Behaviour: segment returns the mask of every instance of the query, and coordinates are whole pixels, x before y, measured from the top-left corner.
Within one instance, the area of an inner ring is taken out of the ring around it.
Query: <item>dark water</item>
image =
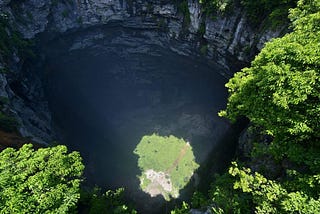
[[[125,41],[121,41],[124,29],[114,29],[113,33],[108,30],[108,37],[100,38],[80,49],[72,49],[77,40],[85,41],[80,37],[76,38],[72,37],[50,43],[46,48],[50,50],[45,67],[47,74],[47,93],[49,97],[49,103],[60,139],[61,143],[68,145],[70,149],[81,151],[86,167],[85,175],[87,183],[91,185],[97,184],[104,188],[110,188],[125,187],[131,198],[138,203],[138,207],[142,212],[149,213],[147,203],[152,204],[151,199],[139,190],[139,182],[136,176],[140,174],[137,164],[137,158],[133,153],[134,149],[144,135],[155,133],[162,135],[174,135],[188,140],[192,146],[198,163],[203,162],[229,128],[228,124],[222,119],[217,116],[217,112],[225,107],[227,94],[224,85],[226,81],[219,73],[219,67],[209,66],[203,61],[195,57],[181,56],[165,48],[148,43],[148,39],[142,39],[138,36],[131,38],[130,44]]]

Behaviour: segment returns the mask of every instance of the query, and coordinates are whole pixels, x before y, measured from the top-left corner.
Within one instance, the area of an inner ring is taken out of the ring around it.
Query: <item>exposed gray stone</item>
[[[198,0],[188,0],[188,7],[190,14],[190,24],[189,31],[193,33],[199,32],[198,31],[202,20],[201,17],[201,8],[199,3]]]
[[[280,32],[284,30],[284,29],[280,29],[282,28],[283,28],[283,26],[279,29],[269,30],[267,30],[263,33],[260,34],[260,40],[259,38],[257,45],[257,47],[260,51],[263,48],[265,43],[269,41],[273,38],[279,37]]]
[[[49,22],[48,17],[50,13],[51,3],[51,1],[45,0],[29,0],[25,1],[22,1],[19,5],[19,6],[17,10],[13,9],[14,14],[16,14],[15,16],[18,30],[23,34],[25,38],[32,38],[37,34],[41,32],[45,31],[46,28],[48,23]]]
[[[75,9],[79,11],[79,16],[81,17],[83,25],[90,25],[88,26],[95,25],[104,24],[111,20],[122,20],[130,15],[127,12],[127,6],[126,1],[114,0],[80,0],[76,2],[76,7]]]
[[[165,4],[167,5],[159,6],[161,5],[156,5],[154,8],[153,13],[156,14],[161,15],[165,17],[172,17],[176,15],[176,7],[175,9],[174,5],[170,4]]]
[[[11,0],[0,0],[0,8],[4,7],[9,4]]]
[[[158,0],[150,1],[100,0],[78,0],[59,2],[54,2],[42,0],[24,0],[19,7],[19,11],[14,12],[19,31],[21,31],[26,38],[31,38],[41,32],[48,31],[53,32],[65,32],[69,30],[74,30],[85,27],[101,25],[117,22],[125,27],[138,28],[160,28],[167,29],[168,36],[172,38],[177,39],[182,36],[186,39],[188,43],[198,43],[196,34],[202,22],[205,22],[206,31],[204,37],[208,42],[208,50],[207,55],[208,59],[220,57],[219,61],[224,67],[229,68],[229,60],[227,56],[232,56],[236,59],[242,62],[248,62],[252,57],[250,54],[252,49],[261,49],[264,43],[274,37],[278,37],[281,31],[268,29],[260,32],[251,28],[244,12],[240,9],[234,8],[232,12],[225,15],[218,14],[214,20],[210,18],[205,19],[201,13],[201,6],[197,0],[188,0],[188,7],[190,14],[190,24],[187,33],[183,27],[183,15],[178,12],[175,4]],[[177,53],[185,54],[177,50]],[[2,5],[6,5],[4,1]]]
[[[8,85],[7,80],[4,74],[2,73],[0,73],[0,96],[1,98],[5,97],[3,98],[8,98],[8,94],[6,90],[7,85],[7,83]],[[0,65],[0,69],[1,71],[1,67]]]
[[[44,32],[53,37],[58,33],[67,33],[94,26],[113,24],[135,29],[150,29],[144,36],[148,43],[167,48],[181,55],[187,56],[200,54],[197,50],[201,48],[199,37],[197,36],[201,23],[205,21],[205,31],[204,38],[207,42],[207,52],[205,56],[209,61],[214,59],[226,69],[222,74],[229,77],[234,71],[230,71],[230,64],[235,60],[242,62],[248,62],[251,58],[250,52],[255,49],[261,49],[264,43],[272,38],[279,36],[283,29],[274,30],[262,28],[256,28],[265,30],[261,31],[251,28],[242,9],[235,8],[227,15],[217,15],[214,20],[201,16],[201,6],[197,0],[188,0],[188,7],[190,14],[190,26],[184,26],[184,15],[177,11],[177,5],[169,1],[159,0],[148,1],[144,0],[72,0],[68,1],[36,0],[15,1],[13,5],[10,0],[0,0],[0,9],[8,15],[9,20],[25,38],[33,38],[39,34]],[[19,97],[9,86],[7,76],[0,74],[0,95],[12,99],[12,111],[16,112],[17,118],[22,124],[21,133],[25,136],[30,136],[39,141],[50,140],[48,130],[52,130],[49,112],[44,100],[39,99],[42,95],[42,88],[40,84],[31,84],[26,80],[22,79],[21,85],[25,84],[25,97]],[[110,43],[127,45],[126,51],[133,53],[145,53],[157,55],[157,51],[143,46],[139,47],[129,44],[136,42],[131,40],[129,35],[122,34],[118,39],[112,39]],[[105,36],[103,32],[93,32],[77,40],[70,46],[70,50],[81,49],[91,46]],[[12,71],[19,75],[23,61],[14,53],[11,60],[17,64],[10,67]],[[193,129],[200,132],[205,129]],[[25,102],[26,97],[30,102]]]

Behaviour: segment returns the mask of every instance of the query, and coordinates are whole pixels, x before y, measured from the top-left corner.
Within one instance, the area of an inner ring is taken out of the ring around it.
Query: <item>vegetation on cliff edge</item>
[[[216,213],[320,213],[320,86],[320,0],[309,1],[305,0],[300,0],[296,8],[291,10],[289,17],[292,21],[293,32],[267,43],[261,52],[251,64],[251,66],[235,74],[226,85],[230,94],[226,110],[220,112],[220,115],[235,121],[238,117],[248,117],[253,125],[260,127],[262,134],[272,139],[270,143],[256,142],[252,151],[252,158],[260,158],[264,168],[255,167],[251,169],[250,160],[245,162],[234,162],[227,173],[216,178],[206,197],[196,195],[192,201],[202,203],[192,203],[191,207],[200,208],[209,206],[211,212]],[[268,171],[268,167],[263,160],[267,156],[271,158],[280,170],[276,176]],[[185,213],[182,208],[172,213]]]

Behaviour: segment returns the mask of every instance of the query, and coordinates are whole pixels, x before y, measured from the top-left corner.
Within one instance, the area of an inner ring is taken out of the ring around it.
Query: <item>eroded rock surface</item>
[[[245,14],[241,8],[235,8],[227,15],[217,15],[215,19],[206,18],[202,13],[201,6],[197,0],[188,0],[187,3],[190,16],[190,24],[186,26],[185,14],[178,10],[178,5],[166,0],[139,1],[113,0],[77,0],[65,1],[43,0],[1,0],[0,5],[1,14],[6,14],[12,26],[22,33],[25,38],[34,38],[41,34],[48,40],[66,36],[72,32],[88,30],[93,35],[86,35],[75,42],[70,51],[77,49],[82,49],[94,44],[96,39],[100,39],[106,34],[96,33],[96,26],[121,26],[135,30],[150,29],[144,36],[157,45],[169,48],[178,54],[187,56],[202,55],[210,61],[218,62],[222,66],[221,73],[228,77],[234,72],[235,65],[248,62],[257,49],[261,49],[265,41],[278,36],[283,29],[272,30],[267,28],[251,28]],[[2,62],[9,65],[9,69],[17,75],[2,75],[6,80],[1,83],[3,97],[8,97],[10,101],[8,105],[12,110],[17,119],[21,124],[20,131],[24,136],[28,136],[39,142],[51,142],[54,138],[51,117],[47,106],[42,87],[36,76],[33,81],[25,75],[23,66],[24,62],[15,53],[12,57],[12,63]],[[130,40],[130,35],[119,35],[118,39],[110,41],[115,44],[125,42],[129,44],[134,41]],[[133,46],[126,51],[133,53],[138,52],[148,52],[155,55],[151,49]],[[203,36],[198,33],[202,22],[206,30]],[[12,84],[13,81],[20,84]],[[200,53],[200,49],[205,50]]]

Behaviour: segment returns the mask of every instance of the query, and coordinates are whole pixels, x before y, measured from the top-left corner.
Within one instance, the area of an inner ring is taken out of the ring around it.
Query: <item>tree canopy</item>
[[[274,137],[273,145],[279,150],[279,154],[286,155],[296,161],[305,161],[305,152],[313,153],[316,149],[318,153],[320,130],[320,105],[319,101],[320,95],[320,23],[320,0],[315,1],[310,1],[306,5],[305,1],[299,1],[298,7],[290,11],[290,17],[293,22],[293,32],[266,44],[261,52],[252,63],[250,68],[245,68],[240,72],[236,73],[234,77],[226,84],[229,90],[230,95],[226,111],[220,112],[220,115],[225,116],[233,120],[240,116],[246,116],[254,123],[265,128],[268,134]],[[303,151],[301,155],[297,154],[297,150]],[[281,149],[285,147],[285,151]]]
[[[0,153],[0,207],[1,213],[69,213],[75,209],[75,206],[80,196],[79,189],[82,173],[84,168],[81,157],[78,152],[67,153],[67,148],[64,146],[60,146],[45,148],[41,148],[37,150],[33,149],[31,144],[27,144],[18,150],[11,148],[7,148]]]
[[[248,117],[252,124],[262,130],[262,136],[271,136],[271,142],[257,142],[253,146],[257,156],[262,161],[266,156],[274,160],[273,164],[280,166],[280,173],[274,177],[268,174],[268,170],[264,164],[265,169],[251,167],[250,161],[239,162],[233,162],[228,172],[216,178],[205,199],[198,196],[192,200],[202,201],[208,200],[202,204],[207,204],[214,213],[320,213],[320,91],[320,0],[299,0],[296,9],[291,9],[289,16],[292,22],[292,31],[281,38],[274,39],[267,43],[248,68],[243,69],[234,75],[226,85],[230,94],[226,110],[220,112],[220,116],[224,116],[234,121],[240,117]],[[252,152],[250,159],[255,158]],[[200,207],[197,202],[195,207]]]

